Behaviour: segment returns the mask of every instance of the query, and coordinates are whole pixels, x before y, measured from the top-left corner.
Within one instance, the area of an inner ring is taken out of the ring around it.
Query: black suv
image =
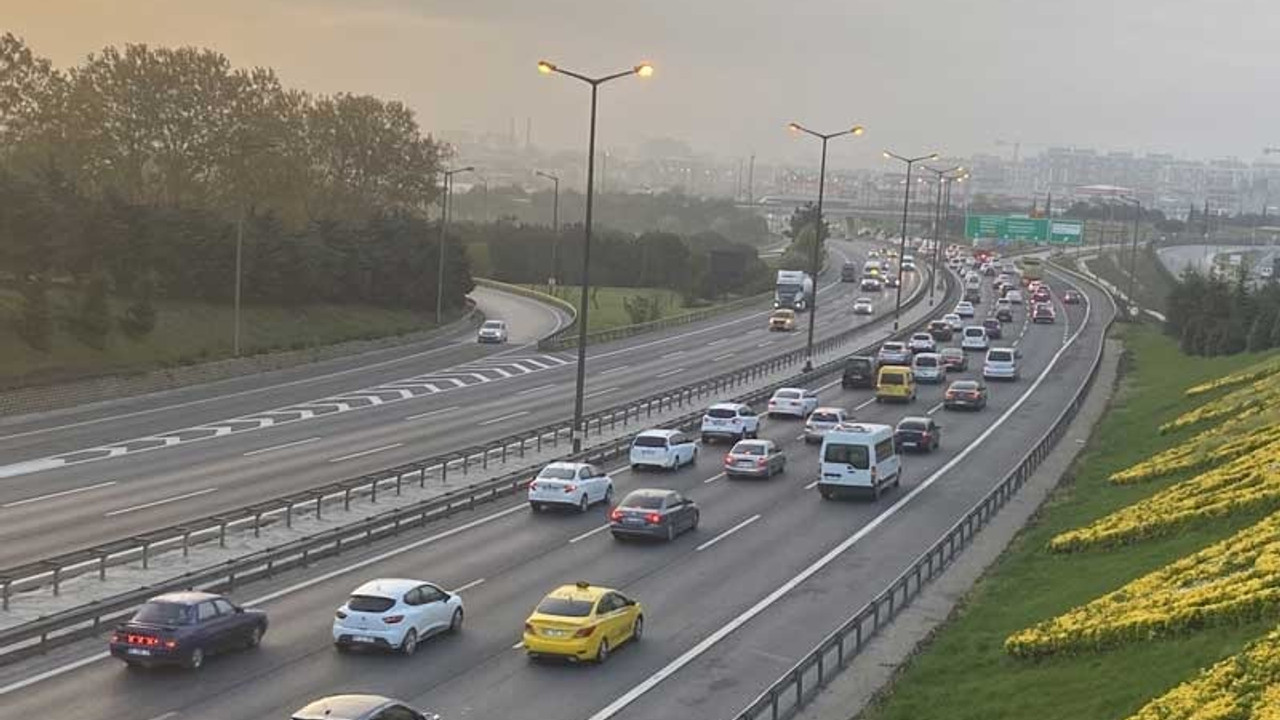
[[[866,356],[852,356],[846,360],[843,371],[841,384],[843,388],[874,388],[876,382],[877,362],[875,358]]]
[[[109,643],[110,653],[131,666],[181,665],[190,669],[199,669],[209,655],[236,648],[255,648],[267,629],[267,617],[263,611],[241,608],[222,596],[201,592],[176,592],[155,597],[140,607],[131,619],[118,627]]]

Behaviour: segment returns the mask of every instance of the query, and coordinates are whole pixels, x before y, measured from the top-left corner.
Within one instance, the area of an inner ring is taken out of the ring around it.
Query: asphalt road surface
[[[0,689],[2,716],[182,720],[258,720],[283,717],[317,696],[341,692],[374,692],[398,697],[451,720],[646,719],[716,720],[733,716],[845,618],[879,592],[1011,469],[1052,423],[1087,374],[1112,308],[1103,295],[1090,286],[1077,286],[1089,299],[1086,305],[1060,307],[1057,324],[1026,326],[1022,310],[1000,344],[1016,344],[1023,356],[1020,381],[990,384],[990,405],[982,412],[951,412],[939,408],[943,386],[922,386],[913,406],[872,403],[870,391],[822,387],[822,404],[844,405],[860,420],[892,424],[905,415],[932,413],[944,427],[941,451],[905,457],[903,484],[877,501],[823,501],[811,487],[818,475],[818,449],[797,440],[802,426],[791,420],[767,420],[761,434],[782,443],[788,454],[787,473],[766,481],[728,480],[719,474],[724,445],[702,447],[696,465],[673,473],[617,471],[613,478],[620,494],[639,487],[676,488],[701,505],[701,527],[671,543],[617,543],[604,531],[604,509],[582,514],[530,513],[518,499],[490,506],[435,526],[248,589],[237,599],[265,608],[273,623],[260,649],[213,658],[198,674],[175,671],[133,672],[102,656],[100,642],[29,667],[44,676]],[[429,641],[413,656],[336,653],[328,633],[334,610],[357,584],[374,577],[419,577],[464,590],[468,621],[462,633]],[[619,648],[605,666],[531,663],[518,646],[523,620],[546,591],[579,578],[621,589],[643,603],[647,620],[644,641]],[[734,329],[718,352],[749,352],[755,322]],[[1076,284],[1050,273],[1056,294]],[[973,352],[967,378],[977,375],[981,355]],[[612,362],[638,363],[637,353],[624,353]],[[989,289],[979,312],[992,308]]]

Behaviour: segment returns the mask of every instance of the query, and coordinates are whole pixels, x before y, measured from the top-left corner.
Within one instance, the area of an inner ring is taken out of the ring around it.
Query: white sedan
[[[789,415],[803,419],[816,409],[818,405],[818,396],[814,391],[798,388],[781,388],[774,393],[768,404],[768,411],[770,416]]]
[[[942,320],[948,323],[954,332],[961,331],[965,325],[964,321],[959,314],[953,313],[949,313],[943,316]]]
[[[860,297],[854,301],[853,308],[854,314],[861,315],[870,315],[874,313],[874,306],[870,298]]]
[[[508,330],[505,322],[500,320],[488,320],[482,324],[478,331],[477,339],[479,343],[506,343],[508,339]]]
[[[955,306],[954,313],[958,315],[962,318],[970,318],[974,317],[975,312],[973,304],[967,301],[961,301]]]
[[[585,513],[591,505],[598,502],[612,503],[613,485],[611,477],[598,467],[587,463],[554,462],[547,465],[528,485],[528,500],[533,510],[537,511],[549,506],[571,507]]]
[[[336,612],[332,627],[333,642],[339,651],[360,647],[397,651],[411,656],[422,640],[441,633],[455,633],[461,629],[464,616],[463,599],[456,593],[449,592],[432,583],[407,579],[377,579],[359,586]]]

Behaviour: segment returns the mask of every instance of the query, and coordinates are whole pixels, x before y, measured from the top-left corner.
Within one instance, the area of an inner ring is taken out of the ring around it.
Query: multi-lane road
[[[695,466],[673,473],[614,471],[618,491],[654,486],[678,489],[702,506],[701,527],[669,544],[618,544],[604,531],[605,513],[533,515],[517,498],[435,525],[424,535],[403,538],[247,589],[237,599],[266,609],[273,623],[260,650],[216,658],[197,674],[178,672],[130,673],[88,645],[33,667],[42,673],[0,689],[4,717],[42,717],[240,720],[282,717],[319,695],[357,691],[388,694],[442,714],[447,719],[541,720],[545,718],[730,718],[833,628],[891,581],[1007,472],[1048,427],[1087,375],[1113,308],[1101,291],[1051,274],[1056,294],[1073,285],[1087,297],[1086,305],[1060,306],[1057,324],[1029,326],[1021,310],[1001,344],[1016,344],[1022,354],[1022,380],[991,385],[991,405],[979,413],[941,410],[942,386],[922,386],[914,406],[876,405],[867,391],[842,391],[837,383],[820,389],[823,404],[844,405],[860,420],[892,424],[906,414],[933,414],[944,426],[941,452],[906,457],[903,485],[876,502],[824,502],[812,488],[818,473],[817,448],[799,441],[799,423],[769,419],[761,434],[782,444],[789,455],[787,473],[767,481],[728,480],[719,473],[724,446],[704,447]],[[460,635],[433,640],[412,656],[337,654],[328,636],[333,611],[354,587],[370,577],[420,577],[464,590],[468,624]],[[579,578],[619,588],[644,603],[648,619],[644,641],[619,650],[604,667],[531,664],[518,646],[523,619],[547,589]],[[593,373],[592,390],[626,382],[619,394],[652,388],[658,372],[707,373],[739,355],[754,356],[796,342],[766,336],[750,313],[665,336],[597,350]],[[568,370],[551,370],[525,383],[554,385],[537,402],[511,403],[513,384],[490,400],[440,397],[433,402],[467,409],[432,432],[475,435],[482,419],[543,403],[563,407]],[[350,440],[303,451],[313,462],[387,441],[377,427],[407,423],[384,407],[316,423],[315,433],[351,421]],[[255,439],[230,437],[191,446],[243,443],[230,451],[282,442],[286,426]],[[825,332],[849,326],[848,306],[829,302]],[[165,464],[182,446],[138,455]],[[99,514],[107,507],[88,494],[79,500]],[[105,470],[129,455],[86,465]],[[202,508],[220,498],[221,489],[198,500]],[[981,358],[975,353],[967,377],[976,375]],[[268,469],[253,482],[269,483],[275,471]],[[219,460],[195,456],[180,465]],[[837,285],[824,298],[851,292]],[[429,411],[407,405],[399,414]],[[224,449],[222,463],[238,462]],[[989,289],[980,310],[991,308]]]

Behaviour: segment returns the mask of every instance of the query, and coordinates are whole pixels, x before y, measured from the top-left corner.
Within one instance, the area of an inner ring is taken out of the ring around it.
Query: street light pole
[[[902,220],[899,260],[897,270],[897,288],[893,329],[897,331],[900,325],[900,313],[902,297],[902,265],[901,258],[905,251],[910,194],[912,166],[918,162],[936,160],[940,155],[935,152],[928,155],[911,158],[901,156],[886,150],[883,154],[885,158],[896,159],[905,163],[907,167]]]
[[[559,193],[559,178],[555,175],[541,171],[535,171],[536,175],[552,180],[554,185],[553,204],[553,232],[552,265],[552,277],[557,285],[560,283],[558,251],[559,240],[558,219]]]
[[[436,325],[441,326],[443,318],[442,312],[443,306],[446,229],[451,201],[452,179],[453,175],[463,172],[473,171],[475,167],[467,166],[467,167],[443,171],[444,186],[441,201],[441,214],[438,245],[438,264],[436,310]]]
[[[941,205],[944,181],[948,179],[950,173],[964,171],[963,166],[956,166],[944,170],[940,170],[926,166],[922,167],[935,175],[937,182],[933,231],[934,247],[934,260],[933,275],[936,280],[938,271],[937,264],[937,259],[938,232],[940,220]],[[929,304],[931,308],[934,303],[934,295],[936,282],[931,282],[929,290]],[[901,278],[898,285],[901,289]]]
[[[1129,286],[1128,295],[1131,317],[1137,304],[1134,294],[1135,290],[1137,241],[1139,228],[1139,221],[1142,214],[1142,202],[1136,198],[1130,197],[1121,197],[1117,199],[1132,206],[1134,211],[1133,232],[1131,243],[1131,251],[1129,267]]]
[[[861,135],[865,131],[862,126],[856,125],[849,129],[833,133],[819,133],[793,122],[788,125],[793,132],[803,132],[821,140],[821,155],[814,242],[811,257],[811,276],[814,288],[813,295],[809,304],[809,318],[807,331],[806,360],[803,370],[809,373],[813,368],[813,348],[815,324],[818,305],[817,297],[818,279],[820,268],[820,254],[819,249],[823,241],[823,229],[825,225],[823,217],[825,174],[828,140],[845,135]]]
[[[574,453],[581,452],[584,430],[583,424],[589,289],[589,263],[593,213],[595,147],[598,91],[600,85],[613,80],[634,75],[647,78],[653,74],[653,65],[642,63],[629,70],[598,77],[591,77],[560,68],[554,64],[546,61],[539,61],[538,68],[542,74],[558,73],[584,82],[591,86],[590,126],[587,159],[587,185],[580,303],[577,321],[579,325],[577,366],[572,434],[572,449]]]

